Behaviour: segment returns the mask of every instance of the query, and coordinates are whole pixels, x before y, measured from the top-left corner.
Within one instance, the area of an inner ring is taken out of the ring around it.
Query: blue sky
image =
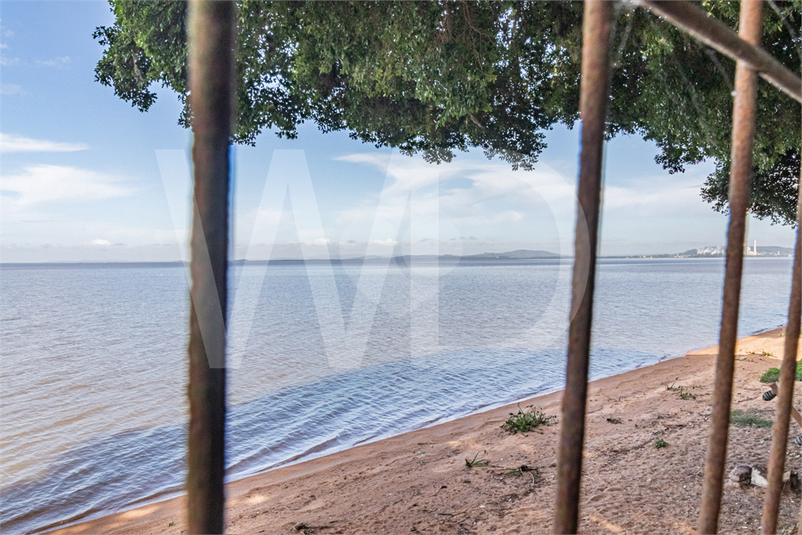
[[[0,201],[2,205],[2,262],[80,261],[154,261],[179,259],[186,235],[189,194],[174,188],[186,178],[164,175],[176,172],[191,143],[190,134],[176,123],[181,108],[175,95],[163,89],[151,111],[143,114],[94,81],[93,69],[103,50],[91,37],[94,27],[114,22],[106,1],[4,1],[0,3]],[[235,254],[237,258],[292,255],[294,241],[308,244],[312,255],[388,253],[406,245],[415,251],[466,254],[527,248],[571,253],[579,130],[556,129],[547,135],[548,147],[534,172],[512,172],[504,162],[489,161],[480,153],[459,154],[452,164],[436,166],[349,139],[346,133],[320,134],[314,125],[306,124],[295,141],[280,140],[270,132],[260,136],[255,147],[235,147],[234,203]],[[726,217],[716,213],[699,196],[699,189],[712,166],[704,163],[680,175],[670,175],[654,162],[655,146],[633,137],[614,139],[607,147],[601,254],[608,255],[670,253],[725,242]],[[306,200],[303,193],[263,197],[264,185],[273,162],[273,176],[283,185],[305,174],[283,170],[286,149],[303,151],[314,195]],[[749,239],[765,245],[792,246],[794,231],[755,220],[750,222]],[[405,214],[414,224],[407,233],[398,227]],[[159,154],[174,163],[159,168]]]

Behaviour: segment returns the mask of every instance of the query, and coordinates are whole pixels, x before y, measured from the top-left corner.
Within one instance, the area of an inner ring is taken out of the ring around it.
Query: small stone
[[[742,463],[738,463],[729,475],[729,479],[734,482],[743,484],[747,484],[751,482],[752,468],[751,466]]]
[[[768,487],[767,474],[766,470],[762,467],[757,465],[752,465],[751,478],[751,483],[756,486],[766,488]]]

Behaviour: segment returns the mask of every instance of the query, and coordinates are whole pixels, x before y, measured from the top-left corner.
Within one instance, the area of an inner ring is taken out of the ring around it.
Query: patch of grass
[[[549,416],[539,410],[533,406],[528,406],[526,411],[522,410],[519,404],[519,409],[518,414],[510,413],[508,420],[500,426],[511,434],[525,433],[541,425],[551,425],[558,422],[556,416]]]
[[[670,445],[662,438],[657,438],[654,444],[654,448],[657,449],[668,447]]]
[[[472,460],[465,459],[466,465],[468,469],[476,467],[485,467],[489,465],[489,460],[477,460],[479,453],[477,453]]]
[[[674,386],[678,378],[670,385],[666,385],[666,390],[679,393],[679,397],[684,400],[696,399],[696,395],[686,391],[685,390],[686,387],[680,386]],[[694,389],[696,388],[693,384],[690,389]]]
[[[769,368],[760,378],[760,383],[771,383],[778,382],[780,377],[780,368]],[[802,381],[802,361],[797,363],[795,378],[796,381]],[[774,356],[767,352],[762,353],[767,356]]]
[[[614,417],[610,417],[612,418],[607,418],[607,421],[612,424],[620,424],[622,423],[621,419]]]
[[[759,409],[749,408],[744,411],[737,409],[732,411],[730,417],[730,424],[739,427],[748,427],[752,426],[760,428],[766,428],[771,427],[772,421],[763,417],[765,413]]]
[[[769,368],[759,379],[761,383],[771,383],[779,381],[780,372],[779,368]]]

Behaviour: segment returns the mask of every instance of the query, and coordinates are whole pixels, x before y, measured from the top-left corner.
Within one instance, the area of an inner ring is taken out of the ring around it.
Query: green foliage
[[[476,467],[485,467],[489,465],[489,460],[478,460],[479,453],[477,453],[472,460],[465,459],[466,468],[469,469]]]
[[[508,419],[501,427],[511,434],[524,433],[528,432],[541,425],[551,425],[558,422],[556,416],[549,416],[532,406],[527,406],[528,411],[524,411],[520,407],[517,413],[511,413]]]
[[[780,372],[779,368],[769,368],[760,378],[760,383],[770,383],[779,382]]]
[[[672,384],[667,386],[666,390],[679,393],[679,397],[684,400],[696,399],[696,395],[690,392],[685,391],[685,387],[681,386],[674,386],[678,378]],[[692,385],[690,389],[695,389],[696,387]]]
[[[759,379],[761,383],[774,383],[780,381],[780,369],[772,367],[767,370]],[[795,381],[802,381],[802,361],[797,362],[795,376]]]
[[[671,385],[668,385],[666,386],[666,390],[674,392],[676,392],[680,391],[681,387],[679,387],[675,386],[676,381],[680,379],[678,377]]]
[[[544,133],[559,122],[571,127],[578,121],[582,4],[578,2],[269,2],[238,0],[237,97],[238,116],[233,142],[252,144],[259,133],[268,129],[283,137],[296,137],[298,124],[312,120],[324,131],[347,130],[354,139],[422,155],[430,162],[450,161],[456,152],[475,147],[509,162],[512,168],[532,169],[545,146]],[[608,135],[636,134],[654,142],[660,151],[656,161],[672,173],[711,158],[717,169],[708,179],[701,195],[718,210],[726,211],[731,130],[733,62],[643,10],[618,3],[613,45],[614,55]],[[110,0],[115,19],[113,26],[97,28],[94,35],[105,51],[96,68],[96,79],[143,112],[156,100],[155,84],[172,89],[185,106],[178,123],[191,127],[192,116],[187,99],[186,3],[169,1]],[[759,90],[751,212],[757,217],[793,224],[800,153],[799,104],[761,80]],[[792,70],[798,70],[802,0],[777,0],[764,10],[763,46]],[[738,5],[721,0],[704,0],[702,7],[731,27],[737,27]]]
[[[759,219],[769,218],[772,223],[795,225],[797,203],[794,199],[798,198],[798,177],[794,176],[800,172],[800,152],[793,148],[788,148],[784,154],[779,155],[770,167],[753,166],[752,173],[750,212]],[[715,210],[724,213],[728,213],[728,195],[730,160],[726,158],[718,161],[715,172],[708,177],[702,191],[702,198],[713,205]]]
[[[668,447],[670,445],[662,438],[657,438],[654,444],[654,448],[657,449]]]
[[[732,410],[730,417],[730,424],[738,427],[750,427],[767,428],[772,426],[772,421],[763,417],[765,413],[757,409],[750,408],[745,411],[739,410],[741,409]]]

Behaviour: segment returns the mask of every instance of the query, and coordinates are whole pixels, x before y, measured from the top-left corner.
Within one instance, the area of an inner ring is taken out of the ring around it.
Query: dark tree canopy
[[[293,138],[300,123],[313,120],[324,131],[347,130],[353,138],[381,146],[394,146],[406,153],[422,153],[429,162],[451,161],[455,153],[475,146],[510,163],[513,168],[532,169],[545,145],[545,132],[558,122],[571,127],[578,121],[582,7],[580,2],[443,2],[266,2],[239,0],[239,47],[237,51],[237,125],[233,141],[252,144],[260,131],[273,130],[280,136]],[[701,193],[718,210],[726,210],[734,63],[640,9],[619,4],[613,47],[615,60],[608,135],[635,134],[654,141],[660,150],[657,161],[671,172],[682,172],[687,166],[711,158],[718,164]],[[154,83],[173,89],[185,105],[179,123],[191,126],[191,110],[187,108],[185,2],[110,0],[116,19],[114,26],[97,28],[94,36],[106,50],[96,69],[97,81],[114,88],[116,94],[144,112],[155,102]],[[752,213],[776,222],[793,223],[800,150],[800,105],[761,80],[759,94]],[[800,0],[766,3],[763,46],[791,69],[800,65]],[[733,27],[737,27],[738,5],[727,1],[705,1],[701,6]]]

